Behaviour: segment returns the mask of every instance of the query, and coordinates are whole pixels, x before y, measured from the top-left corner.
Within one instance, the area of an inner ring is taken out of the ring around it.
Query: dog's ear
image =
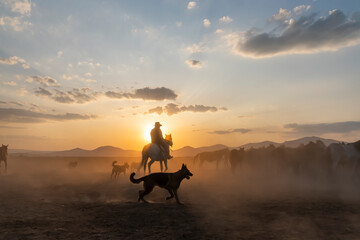
[[[182,169],[186,168],[185,167],[184,163],[183,165],[182,163]]]

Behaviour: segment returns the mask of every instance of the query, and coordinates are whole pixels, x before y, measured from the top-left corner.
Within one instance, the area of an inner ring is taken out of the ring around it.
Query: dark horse
[[[151,143],[144,146],[142,152],[142,160],[141,164],[144,168],[144,173],[146,170],[146,165],[149,157],[151,159],[148,164],[148,170],[150,174],[151,172],[151,165],[155,162],[153,161],[158,161],[160,162],[161,172],[163,171],[163,166],[162,162],[164,161],[165,165],[165,171],[167,171],[167,159],[164,154],[164,150],[160,149],[160,146],[157,144]],[[165,141],[168,146],[172,146],[173,145],[172,138],[171,134],[167,135],[165,133]]]
[[[5,165],[5,173],[7,170],[7,161],[8,149],[8,145],[3,145],[2,143],[2,146],[0,148],[0,169],[1,167],[1,161],[4,161]]]

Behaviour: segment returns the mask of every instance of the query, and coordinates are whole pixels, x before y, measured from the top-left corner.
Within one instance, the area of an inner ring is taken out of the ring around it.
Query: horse
[[[236,169],[241,165],[244,159],[245,153],[245,152],[244,148],[239,148],[238,150],[236,149],[231,150],[230,153],[230,163],[231,169],[233,174],[235,174]]]
[[[165,165],[165,173],[168,169],[167,164],[167,159],[165,156],[163,151],[158,144],[151,143],[144,146],[142,152],[142,159],[141,164],[144,168],[144,174],[146,170],[146,165],[149,157],[151,159],[148,164],[148,170],[150,174],[151,172],[151,166],[155,161],[159,161],[160,162],[161,172],[163,172],[163,161]],[[165,142],[169,147],[173,147],[173,143],[171,134],[167,135],[166,133],[165,135]]]
[[[220,150],[209,152],[202,152],[195,155],[194,160],[194,165],[196,165],[196,162],[199,161],[199,168],[202,166],[205,161],[210,162],[216,162],[216,169],[218,169],[219,163],[220,162],[224,162],[224,163],[227,167],[230,152],[228,148],[225,148]]]
[[[359,141],[352,143],[344,144],[346,143],[333,143],[329,145],[327,151],[328,157],[330,161],[332,171],[336,171],[336,168],[337,170],[339,166],[351,166],[354,173],[360,160],[360,139]]]
[[[3,145],[2,143],[2,146],[0,148],[0,169],[1,167],[1,161],[4,161],[5,165],[5,173],[7,170],[7,161],[8,149],[8,145]]]

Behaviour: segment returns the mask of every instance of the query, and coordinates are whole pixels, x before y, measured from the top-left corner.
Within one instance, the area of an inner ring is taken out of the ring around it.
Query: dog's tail
[[[138,178],[140,179],[135,179],[134,176],[135,176],[135,172],[133,172],[130,176],[130,180],[132,183],[136,183],[137,184],[143,181],[144,179],[144,177]]]
[[[114,166],[117,162],[118,161],[113,161],[112,164],[113,168]]]

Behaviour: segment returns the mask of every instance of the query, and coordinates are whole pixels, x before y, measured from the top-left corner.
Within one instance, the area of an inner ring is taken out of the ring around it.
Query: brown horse
[[[5,165],[5,173],[7,170],[7,161],[8,149],[8,145],[3,145],[2,143],[2,146],[0,148],[0,169],[1,167],[1,161],[4,161]]]
[[[194,160],[194,167],[198,161],[199,163],[199,168],[201,168],[204,162],[216,162],[216,168],[218,169],[220,161],[221,162],[223,162],[226,167],[228,165],[230,150],[227,148],[225,148],[220,150],[209,152],[202,152],[195,155]]]

